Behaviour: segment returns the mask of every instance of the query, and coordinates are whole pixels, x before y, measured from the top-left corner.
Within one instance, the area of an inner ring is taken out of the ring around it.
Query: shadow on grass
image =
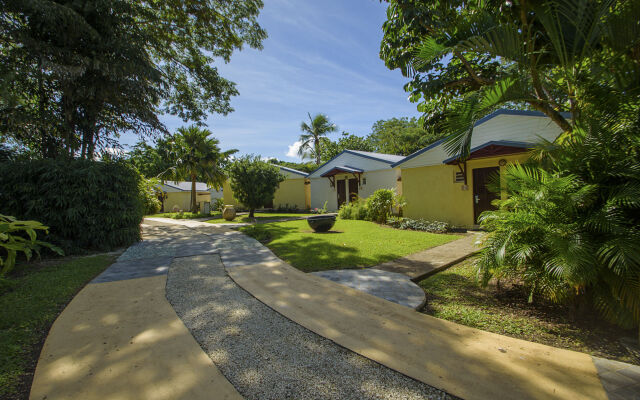
[[[394,252],[379,252],[372,254],[359,247],[340,242],[339,238],[343,231],[314,232],[310,230],[301,230],[296,227],[274,225],[257,225],[242,227],[241,231],[266,245],[279,257],[301,271],[310,272],[334,269],[361,268],[373,266],[383,262],[399,258],[405,255]]]

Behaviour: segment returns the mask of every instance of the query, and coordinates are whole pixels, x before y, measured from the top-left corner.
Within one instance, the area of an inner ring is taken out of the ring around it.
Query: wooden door
[[[337,189],[337,198],[338,208],[343,204],[346,202],[346,188],[345,181],[343,180],[338,180],[336,181]]]
[[[478,218],[482,212],[497,209],[490,203],[499,197],[497,193],[492,192],[487,188],[487,184],[494,178],[498,176],[499,172],[499,167],[489,167],[485,168],[472,169],[473,177],[473,194],[474,216],[474,222],[478,224]]]
[[[349,180],[349,201],[351,202],[357,200],[358,196],[358,180],[354,178],[350,179]]]

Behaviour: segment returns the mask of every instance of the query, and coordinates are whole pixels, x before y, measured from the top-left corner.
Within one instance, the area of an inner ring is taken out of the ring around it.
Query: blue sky
[[[375,0],[325,0],[321,1],[301,0],[267,0],[259,18],[260,25],[269,32],[262,51],[246,49],[234,54],[229,64],[217,64],[222,76],[235,82],[240,94],[232,99],[233,113],[226,116],[212,115],[207,120],[208,127],[219,140],[223,149],[236,148],[242,155],[250,153],[292,161],[297,159],[287,156],[291,145],[297,141],[301,121],[308,118],[307,113],[326,113],[339,128],[339,132],[329,135],[335,140],[342,130],[362,136],[368,134],[373,123],[378,120],[406,116],[419,116],[415,106],[408,101],[403,86],[407,81],[398,70],[390,71],[379,57],[379,48],[382,35],[382,25],[386,18],[386,4]],[[178,118],[167,116],[161,118],[171,132],[186,124]],[[122,144],[131,145],[137,141],[134,135],[124,135],[121,140]]]

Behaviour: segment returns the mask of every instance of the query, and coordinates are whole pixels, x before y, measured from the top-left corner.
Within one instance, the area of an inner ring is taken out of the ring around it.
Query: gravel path
[[[175,258],[169,271],[166,291],[167,297],[179,316],[203,348],[226,377],[246,399],[455,399],[448,394],[398,373],[339,346],[292,322],[266,306],[239,287],[229,278],[218,255],[201,255],[188,257]]]

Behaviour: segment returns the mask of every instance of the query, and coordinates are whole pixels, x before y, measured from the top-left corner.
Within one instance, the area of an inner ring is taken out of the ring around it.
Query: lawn
[[[0,398],[7,399],[28,398],[32,377],[42,345],[51,325],[66,305],[86,283],[115,261],[115,255],[98,255],[72,259],[47,265],[29,265],[23,274],[9,279],[13,286],[12,290],[0,294],[0,367]]]
[[[306,217],[314,214],[292,213],[254,213],[256,221],[260,222],[288,218],[297,218]],[[250,223],[254,222],[245,214],[237,216],[233,221],[227,221],[222,218],[218,218],[210,220],[204,222],[211,223]]]
[[[447,270],[425,279],[418,284],[426,291],[427,305],[424,312],[433,316],[483,330],[557,347],[588,353],[597,356],[628,362],[633,362],[626,349],[618,342],[621,337],[635,335],[635,331],[627,331],[603,321],[593,312],[586,315],[575,315],[569,307],[550,304],[528,304],[526,295],[519,286],[502,283],[499,291],[495,284],[490,284],[486,289],[477,285],[471,260],[467,260]]]
[[[209,214],[211,215],[206,215],[199,213],[183,212],[179,218],[179,213],[175,212],[167,212],[165,213],[159,213],[145,216],[147,217],[160,218],[186,219],[206,218],[209,217],[220,217],[220,212]]]
[[[314,233],[305,220],[292,221],[246,226],[239,230],[264,243],[279,257],[299,269],[306,272],[333,269],[365,267],[372,266],[457,239],[456,235],[435,234],[417,231],[399,230],[367,221],[338,219],[332,231],[324,233]]]

